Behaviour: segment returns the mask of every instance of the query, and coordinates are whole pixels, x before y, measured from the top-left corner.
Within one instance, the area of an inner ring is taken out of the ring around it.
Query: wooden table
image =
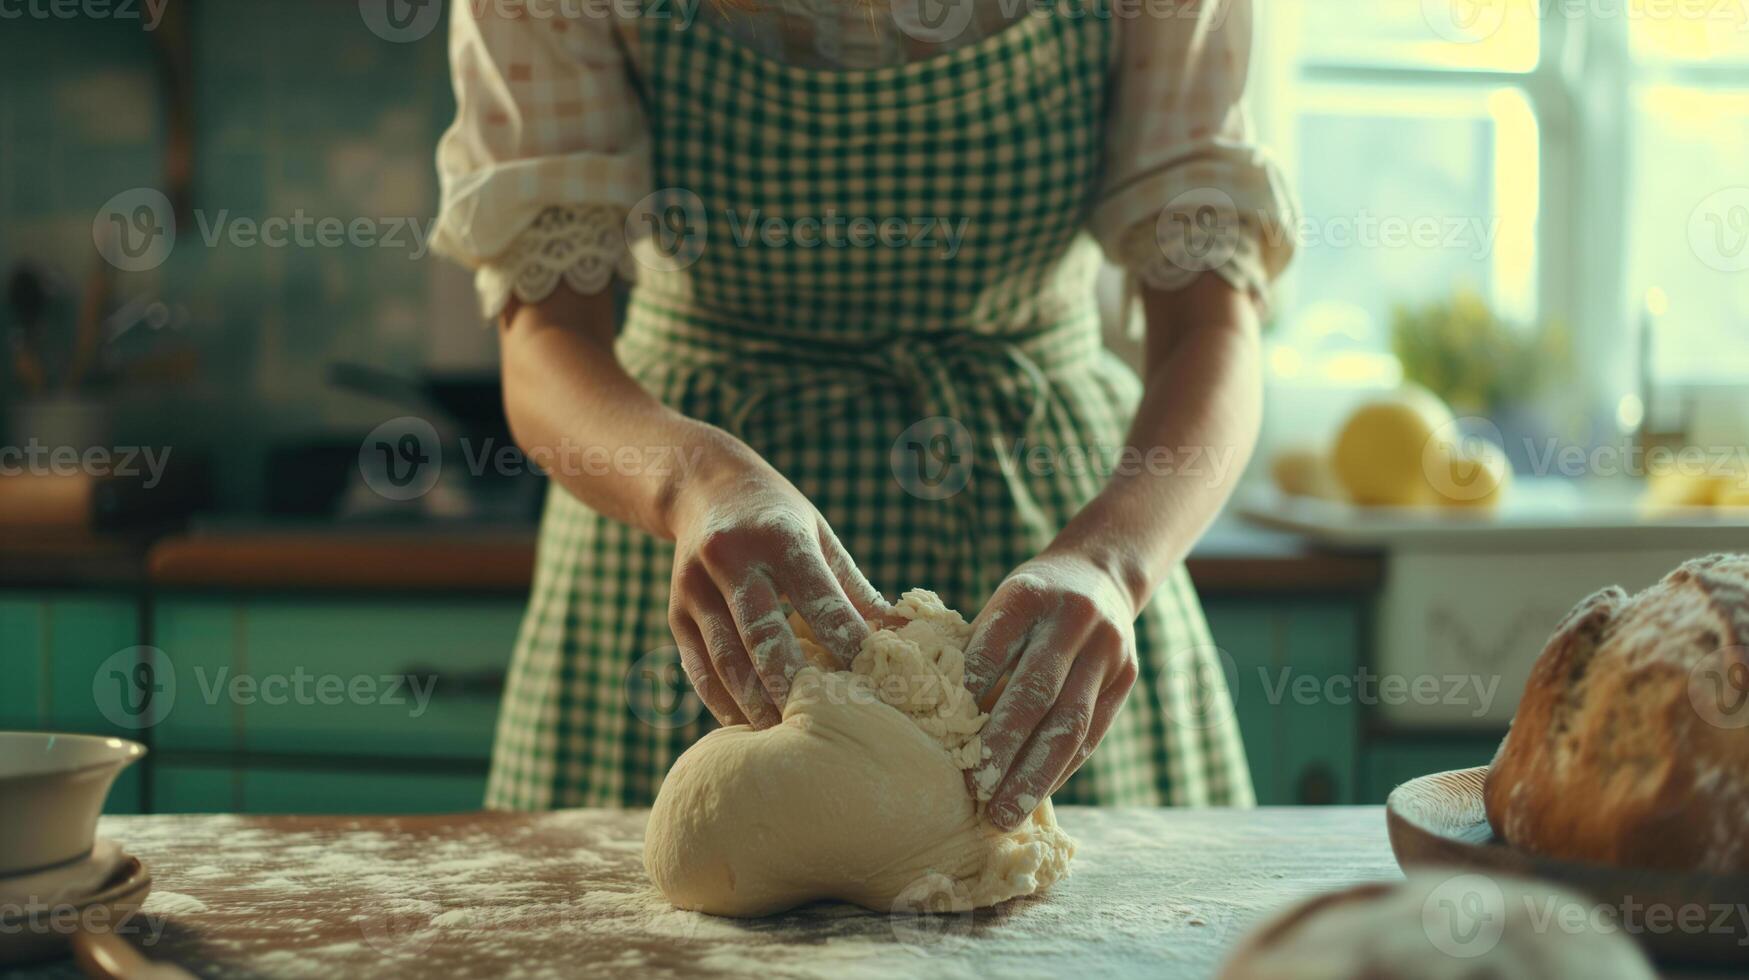
[[[1071,876],[1042,898],[956,916],[900,917],[826,904],[768,920],[738,921],[673,910],[649,886],[640,863],[646,811],[565,811],[541,815],[480,814],[392,818],[161,816],[105,818],[100,831],[149,864],[156,882],[133,940],[149,954],[211,977],[487,977],[510,976],[769,977],[1014,977],[1211,976],[1229,946],[1259,917],[1296,897],[1360,880],[1395,877],[1381,808],[1263,809],[1247,812],[1064,807],[1059,819],[1080,844]],[[77,975],[65,965],[28,974],[33,978]]]

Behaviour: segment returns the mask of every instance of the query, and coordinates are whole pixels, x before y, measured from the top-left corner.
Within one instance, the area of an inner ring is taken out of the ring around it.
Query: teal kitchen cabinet
[[[261,753],[327,757],[417,757],[482,760],[489,755],[502,688],[523,609],[521,600],[392,599],[361,601],[267,597],[173,597],[160,601],[155,608],[155,642],[175,668],[175,704],[155,731],[156,743],[168,753]]]
[[[480,809],[484,796],[486,779],[483,771],[471,774],[258,767],[215,767],[173,764],[157,766],[153,778],[154,811],[165,813],[227,813],[384,814],[458,812]]]
[[[1380,734],[1369,741],[1366,749],[1364,790],[1360,803],[1382,803],[1394,788],[1412,779],[1429,774],[1486,765],[1490,764],[1504,732],[1498,738],[1470,733],[1451,735],[1428,733]]]
[[[116,658],[131,658],[139,633],[139,602],[131,595],[78,592],[7,592],[0,599],[0,729],[27,729],[138,738],[141,733],[125,723],[129,720],[107,686],[117,669]],[[122,773],[110,795],[104,812],[118,814],[139,813],[142,805],[143,769],[138,763]]]
[[[1368,612],[1366,600],[1356,598],[1280,599],[1263,597],[1207,598],[1204,608],[1217,646],[1223,654],[1260,805],[1334,804],[1355,802],[1359,798],[1358,767],[1363,709],[1355,681],[1361,674],[1362,646]]]

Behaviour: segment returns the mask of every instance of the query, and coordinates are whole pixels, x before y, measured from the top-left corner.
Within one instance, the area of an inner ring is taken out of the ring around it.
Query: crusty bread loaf
[[[1418,871],[1402,882],[1369,884],[1309,899],[1273,919],[1242,940],[1220,974],[1221,980],[1523,980],[1556,977],[1592,980],[1652,980],[1654,973],[1644,955],[1620,929],[1558,928],[1554,921],[1571,922],[1574,908],[1585,914],[1577,920],[1589,925],[1596,902],[1551,886],[1508,876],[1454,871]]]
[[[1493,763],[1485,789],[1486,813],[1496,834],[1517,848],[1565,859],[1638,868],[1749,872],[1749,613],[1749,556],[1716,556],[1688,563],[1634,598],[1615,587],[1586,598],[1560,626],[1535,665],[1514,722]]]

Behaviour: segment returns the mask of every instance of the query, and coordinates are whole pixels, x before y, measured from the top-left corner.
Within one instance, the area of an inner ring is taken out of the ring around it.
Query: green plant
[[[1555,322],[1527,326],[1499,317],[1477,291],[1462,288],[1449,298],[1421,305],[1397,304],[1392,310],[1392,346],[1403,367],[1405,380],[1420,384],[1441,397],[1457,411],[1486,414],[1531,399],[1565,376],[1570,368],[1570,339],[1563,324]]]

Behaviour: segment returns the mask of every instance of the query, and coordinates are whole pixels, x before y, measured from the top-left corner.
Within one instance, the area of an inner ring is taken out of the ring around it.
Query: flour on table
[[[174,916],[200,913],[208,910],[206,904],[197,899],[187,895],[171,892],[153,892],[143,908],[154,913]]]

